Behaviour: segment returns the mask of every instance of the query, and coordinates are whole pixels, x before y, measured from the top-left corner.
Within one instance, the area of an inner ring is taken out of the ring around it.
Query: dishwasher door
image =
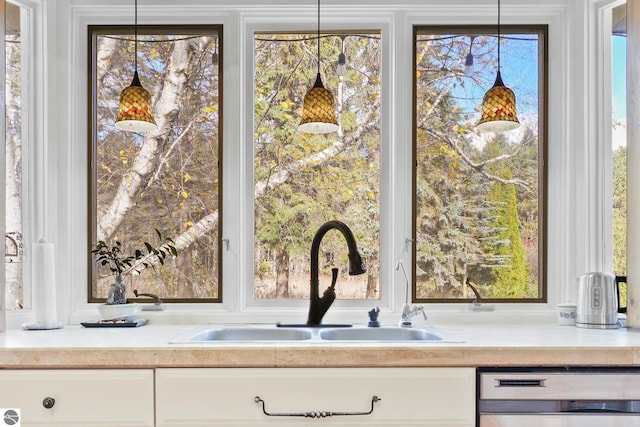
[[[635,427],[640,426],[640,415],[620,414],[612,415],[606,414],[524,414],[494,414],[480,415],[480,427]]]
[[[480,427],[621,427],[640,426],[640,369],[615,369],[537,368],[512,370],[484,368],[478,371],[478,418]]]

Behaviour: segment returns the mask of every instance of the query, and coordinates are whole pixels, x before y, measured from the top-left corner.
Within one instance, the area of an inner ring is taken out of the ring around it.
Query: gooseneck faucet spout
[[[311,248],[310,285],[310,302],[309,313],[307,323],[308,326],[317,326],[321,324],[322,319],[336,298],[335,289],[338,273],[338,268],[332,268],[332,285],[325,290],[321,298],[319,294],[319,256],[320,244],[325,234],[332,229],[337,229],[342,233],[346,240],[349,252],[348,254],[349,262],[349,275],[358,275],[366,272],[366,269],[362,262],[353,234],[347,225],[339,221],[333,220],[325,223],[319,228],[314,237]]]

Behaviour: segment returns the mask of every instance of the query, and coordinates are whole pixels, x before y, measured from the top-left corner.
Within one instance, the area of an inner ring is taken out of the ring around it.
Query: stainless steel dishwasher
[[[640,426],[640,370],[633,368],[566,368],[478,369],[478,421],[480,427],[622,427]]]

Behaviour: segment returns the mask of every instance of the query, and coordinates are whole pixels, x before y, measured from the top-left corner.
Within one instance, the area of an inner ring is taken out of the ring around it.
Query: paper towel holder
[[[33,296],[32,301],[32,307],[34,315],[34,322],[22,324],[22,328],[26,330],[42,330],[59,329],[63,327],[62,323],[57,321],[56,306],[55,267],[54,245],[50,243],[43,236],[32,246],[32,292]]]

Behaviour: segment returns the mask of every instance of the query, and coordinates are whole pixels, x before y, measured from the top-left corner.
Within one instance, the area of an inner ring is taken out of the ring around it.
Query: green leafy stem
[[[102,266],[108,266],[111,272],[121,276],[134,272],[139,273],[144,269],[151,267],[155,269],[157,264],[164,265],[166,259],[170,256],[176,257],[178,254],[175,243],[171,238],[163,237],[159,230],[155,229],[156,233],[161,244],[156,247],[147,242],[143,242],[144,249],[135,249],[133,255],[124,256],[121,242],[116,240],[114,245],[110,245],[101,240],[97,242],[95,247],[90,251],[96,258],[96,263]]]

